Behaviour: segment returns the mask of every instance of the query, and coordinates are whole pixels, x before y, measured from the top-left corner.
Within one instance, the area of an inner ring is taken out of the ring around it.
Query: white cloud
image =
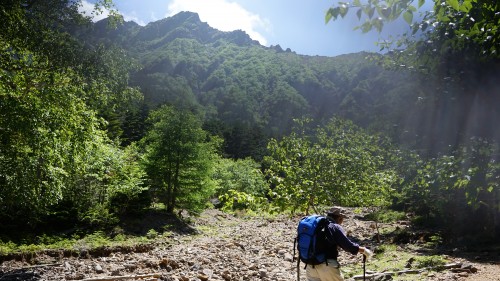
[[[138,24],[142,26],[144,26],[147,24],[137,16],[136,12],[132,12],[131,14],[127,14],[122,12],[118,12],[123,16],[124,21],[128,22],[129,21],[133,21]]]
[[[110,14],[108,10],[103,10],[101,13],[94,11],[96,5],[85,0],[83,0],[79,9],[79,12],[84,15],[92,17],[92,21],[96,22],[103,19],[107,18]]]
[[[97,22],[98,21],[106,18],[110,15],[110,11],[101,7],[101,10],[103,11],[99,12],[95,11],[95,4],[91,3],[86,0],[83,0],[79,9],[79,12],[83,14],[84,15],[89,16],[91,17],[93,22]],[[125,22],[126,21],[133,21],[140,25],[144,26],[146,23],[138,17],[135,11],[133,11],[129,13],[124,13],[119,11],[119,12],[123,17]]]
[[[212,27],[224,31],[231,31],[240,29],[246,32],[253,40],[257,40],[263,45],[267,45],[267,40],[256,29],[261,28],[268,29],[269,25],[268,21],[263,19],[258,15],[250,12],[246,10],[238,4],[227,0],[173,0],[171,4],[168,5],[168,12],[166,16],[168,17],[183,11],[189,11],[198,13],[202,21],[206,22]]]
[[[154,12],[151,12],[150,17],[152,21],[158,21],[159,19]]]

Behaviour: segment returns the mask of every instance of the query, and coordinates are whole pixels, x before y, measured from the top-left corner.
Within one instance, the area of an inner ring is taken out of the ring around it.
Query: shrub
[[[419,268],[434,267],[432,268],[440,267],[444,266],[447,262],[445,258],[441,256],[435,255],[431,255],[433,256],[422,256],[416,257],[416,267]]]
[[[365,216],[367,219],[385,223],[394,222],[400,220],[402,220],[406,218],[406,214],[403,212],[387,209],[383,209],[369,214]]]

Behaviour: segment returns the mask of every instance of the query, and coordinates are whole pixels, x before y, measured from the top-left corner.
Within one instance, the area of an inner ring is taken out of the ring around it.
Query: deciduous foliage
[[[359,19],[366,19],[360,26],[364,33],[374,28],[381,32],[384,22],[393,21],[401,17],[410,25],[409,31],[394,41],[386,41],[380,47],[391,49],[396,48],[396,52],[390,52],[384,57],[386,66],[407,69],[423,74],[420,78],[425,80],[430,90],[419,95],[410,127],[417,130],[414,138],[417,142],[409,147],[417,152],[418,165],[407,163],[410,170],[415,169],[416,173],[407,173],[403,188],[409,208],[426,218],[439,223],[452,235],[461,235],[465,232],[463,221],[475,221],[474,225],[483,229],[484,238],[491,238],[499,234],[500,226],[498,219],[500,212],[498,197],[499,187],[490,180],[497,176],[498,146],[500,137],[488,120],[499,120],[498,103],[500,99],[498,88],[494,81],[498,78],[500,55],[500,39],[499,34],[500,2],[490,0],[452,0],[434,1],[431,10],[414,17],[418,8],[422,8],[426,1],[365,1],[355,0],[352,5],[340,2],[326,13],[326,21],[336,20],[339,16],[343,17],[353,8]],[[476,221],[478,216],[484,219]]]
[[[384,22],[390,22],[402,18],[411,26],[410,32],[403,34],[403,40],[396,42],[388,42],[389,46],[383,43],[382,47],[389,47],[391,43],[396,43],[397,47],[408,46],[409,41],[415,41],[409,37],[419,34],[416,40],[422,43],[426,42],[429,52],[438,47],[437,52],[442,54],[442,48],[446,47],[448,52],[465,52],[477,58],[499,58],[498,48],[500,47],[500,38],[497,31],[499,26],[498,20],[500,5],[496,0],[442,0],[427,1],[433,3],[432,11],[422,9],[427,0],[379,1],[369,1],[355,0],[351,3],[340,2],[328,10],[325,17],[326,22],[346,16],[350,10],[354,10],[359,20],[364,21],[359,27],[365,33],[375,28],[378,32],[382,31]],[[420,15],[415,16],[420,8]]]
[[[102,104],[117,97],[138,95],[136,90],[127,91],[125,76],[112,74],[123,70],[113,64],[113,60],[99,53],[94,53],[79,44],[65,29],[87,21],[77,11],[79,1],[1,1],[0,9],[0,116],[0,219],[9,225],[34,226],[43,218],[55,214],[65,216],[65,220],[101,223],[113,218],[110,201],[121,193],[131,200],[142,191],[143,172],[139,168],[133,148],[123,150],[109,140],[104,130],[106,121],[100,118],[95,104]],[[90,57],[103,63],[103,68],[87,63]],[[94,71],[107,78],[102,80],[89,79]],[[120,88],[125,92],[118,91],[112,98],[111,92]]]
[[[92,25],[90,19],[79,12],[81,1],[63,0],[36,1],[30,0],[8,0],[0,3],[0,16],[3,20],[0,24],[1,36],[14,47],[28,50],[42,59],[53,69],[62,69],[71,68],[73,72],[79,75],[82,88],[81,98],[85,99],[86,105],[97,112],[99,117],[104,117],[108,122],[105,126],[110,137],[115,139],[121,136],[125,121],[125,113],[137,109],[133,106],[143,98],[141,93],[128,85],[128,76],[134,66],[131,59],[121,49],[111,46],[105,47],[101,44],[85,44],[74,36],[74,30],[79,30],[84,26]],[[93,13],[99,13],[99,9],[106,8],[111,14],[110,25],[119,19],[112,7],[111,1],[103,0],[95,3],[97,9]]]
[[[323,204],[386,206],[391,195],[397,195],[397,203],[420,215],[428,214],[453,232],[457,213],[465,220],[478,216],[484,219],[474,224],[490,237],[496,237],[499,227],[498,145],[500,138],[496,125],[500,119],[496,82],[498,71],[498,5],[495,1],[447,0],[435,3],[433,14],[422,14],[422,22],[415,24],[418,9],[425,1],[354,1],[351,6],[343,3],[329,11],[329,20],[346,15],[350,9],[355,9],[360,19],[369,18],[359,27],[364,31],[383,28],[383,22],[401,17],[413,26],[394,46],[407,49],[372,56],[389,62],[396,71],[386,70],[366,59],[367,53],[353,54],[333,58],[300,56],[287,49],[260,46],[242,32],[220,32],[201,22],[196,14],[187,12],[142,27],[130,22],[108,30],[109,19],[94,24],[78,13],[79,1],[59,0],[40,1],[9,0],[0,2],[0,215],[1,222],[27,221],[31,226],[44,217],[63,215],[67,221],[84,221],[92,225],[108,224],[116,220],[116,215],[138,205],[148,186],[169,211],[180,208],[199,213],[210,196],[220,195],[226,207],[258,209],[273,203],[282,209],[307,210]],[[147,112],[160,104],[193,104],[202,114],[180,107],[164,106],[153,112],[141,155],[133,143],[145,136]],[[267,153],[265,145],[272,135],[265,164],[272,185],[269,193],[256,164]],[[220,139],[210,137],[203,129],[224,138],[223,155],[236,159],[251,156],[255,160],[220,160],[216,155]],[[385,140],[373,132],[381,132],[405,149],[410,149],[409,157],[404,157]],[[302,121],[292,130],[292,119],[310,115],[315,122]],[[391,192],[402,175],[403,179],[396,194]],[[352,120],[329,119],[336,114]],[[106,6],[111,3],[106,0],[97,3]]]
[[[29,214],[27,218],[34,218],[46,212],[48,208],[61,200],[63,196],[63,191],[68,185],[68,176],[75,160],[85,151],[85,142],[91,142],[92,135],[97,133],[98,121],[93,112],[88,109],[80,97],[83,91],[79,77],[69,69],[64,71],[53,71],[45,61],[29,51],[15,48],[1,39],[0,110],[0,132],[1,138],[0,171],[0,181],[2,188],[1,204],[2,214],[16,217]]]
[[[274,139],[270,141],[269,146],[270,155],[267,159],[269,166],[268,172],[272,185],[271,196],[276,204],[284,208],[290,207],[296,211],[304,210],[308,212],[318,206],[335,204],[361,206],[380,206],[388,204],[391,191],[398,178],[394,171],[385,161],[379,138],[368,134],[348,121],[336,118],[323,127],[319,127],[311,131],[307,131],[304,122],[290,135],[279,141]]]
[[[187,109],[177,109],[171,106],[164,106],[152,112],[149,121],[152,125],[144,139],[145,150],[144,163],[149,179],[149,184],[161,202],[165,204],[168,212],[172,212],[176,209],[184,209],[195,213],[201,211],[210,196],[214,193],[215,185],[211,178],[213,167],[217,158],[216,151],[218,143],[217,138],[211,139],[203,129],[201,119],[194,113]]]
[[[213,177],[217,183],[218,186],[216,195],[221,195],[226,193],[230,190],[235,190],[263,197],[267,196],[268,185],[260,168],[260,164],[250,158],[234,160],[225,158],[219,160],[215,168]]]
[[[381,49],[396,50],[385,57],[388,67],[401,67],[413,70],[417,70],[432,75],[438,84],[441,79],[453,81],[467,91],[475,90],[477,84],[481,85],[481,77],[488,77],[497,72],[500,55],[498,51],[500,47],[499,17],[500,4],[494,0],[463,0],[427,1],[433,3],[432,9],[425,5],[426,0],[384,1],[366,1],[356,0],[351,4],[342,2],[328,10],[325,21],[336,20],[340,16],[345,16],[349,10],[355,9],[359,20],[366,20],[359,26],[365,33],[375,27],[379,32],[383,27],[383,23],[394,21],[401,17],[410,25],[408,31],[397,38],[389,38],[380,43]],[[419,7],[422,11],[418,17],[414,17]]]
[[[264,210],[268,204],[267,195],[269,190],[269,186],[260,168],[260,165],[250,158],[236,160],[228,159],[220,159],[216,165],[213,177],[217,184],[217,189],[215,194],[222,203],[222,208],[230,211],[240,209],[254,210],[255,211]]]
[[[457,237],[467,232],[471,235],[479,235],[484,239],[493,239],[497,232],[499,215],[498,208],[500,202],[498,182],[500,171],[498,164],[498,157],[499,149],[497,143],[490,143],[485,139],[475,138],[451,152],[429,160],[417,160],[413,168],[414,176],[408,178],[410,185],[402,190],[409,209],[415,212],[423,218],[423,222],[434,225],[439,224],[446,232],[448,236]]]
[[[144,183],[146,176],[144,171],[140,165],[139,156],[136,147],[132,145],[126,148],[122,148],[109,140],[104,131],[100,131],[88,136],[89,140],[82,144],[83,151],[75,158],[71,169],[68,173],[69,183],[63,194],[64,203],[72,205],[80,220],[98,227],[109,226],[116,222],[117,216],[131,207],[139,198],[146,187]]]

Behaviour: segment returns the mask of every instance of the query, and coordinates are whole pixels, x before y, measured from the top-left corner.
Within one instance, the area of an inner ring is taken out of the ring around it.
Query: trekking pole
[[[300,281],[300,268],[299,263],[301,262],[298,262],[297,267],[297,281]]]
[[[363,254],[363,281],[367,280],[365,279],[366,277],[366,255]]]

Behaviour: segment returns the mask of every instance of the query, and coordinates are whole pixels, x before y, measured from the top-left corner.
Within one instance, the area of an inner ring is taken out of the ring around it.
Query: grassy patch
[[[433,255],[429,256],[419,256],[415,258],[415,263],[416,261],[415,267],[418,268],[436,268],[438,269],[443,266],[447,263],[447,259],[441,256],[437,255]]]
[[[413,274],[408,274],[394,275],[392,280],[404,281],[415,280],[422,280],[433,270],[439,270],[441,266],[445,265],[448,261],[444,256],[434,255],[429,256],[425,255],[420,255],[409,248],[404,248],[395,244],[385,244],[376,248],[374,257],[366,262],[366,269],[367,273],[380,272],[396,272],[411,269],[426,269],[417,275]],[[342,270],[347,278],[351,278],[356,275],[362,275],[363,273],[362,263],[359,262],[355,264],[347,264]]]
[[[390,235],[398,231],[398,227],[397,226],[387,225],[380,225],[379,228],[380,234],[383,235]]]
[[[431,235],[428,240],[425,244],[426,247],[429,248],[435,248],[443,243],[443,238],[438,234],[433,234],[435,235]]]
[[[80,238],[76,236],[69,238],[54,236],[47,236],[37,237],[37,243],[21,243],[17,244],[10,241],[6,242],[0,241],[0,256],[15,255],[28,255],[47,250],[55,250],[75,252],[88,251],[104,247],[128,246],[129,247],[149,243],[153,240],[143,236],[127,236],[123,234],[119,234],[113,237],[106,235],[103,231],[99,231]],[[158,235],[153,238],[162,237]]]

